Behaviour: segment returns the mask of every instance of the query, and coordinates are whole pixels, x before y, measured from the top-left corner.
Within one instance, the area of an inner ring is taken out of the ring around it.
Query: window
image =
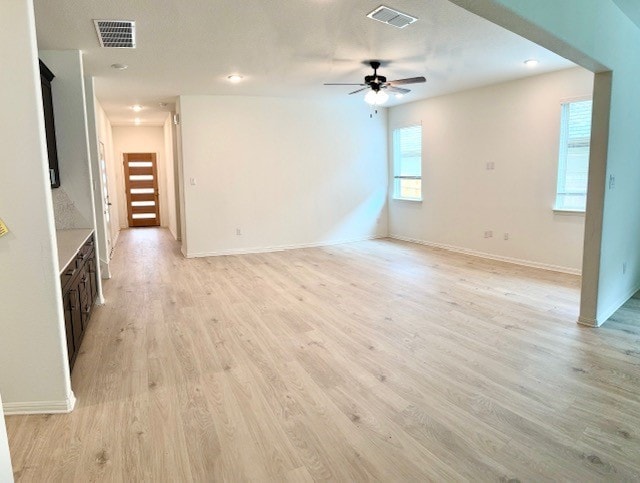
[[[422,126],[418,125],[397,129],[393,133],[394,167],[394,184],[393,197],[396,199],[422,201],[422,182],[421,178],[422,164]]]
[[[588,100],[562,103],[560,140],[559,163],[556,201],[555,210],[580,211],[585,211],[586,201],[590,144],[592,101]]]

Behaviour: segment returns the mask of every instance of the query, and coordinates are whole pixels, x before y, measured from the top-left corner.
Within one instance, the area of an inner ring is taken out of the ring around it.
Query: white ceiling
[[[366,14],[380,5],[381,0],[157,0],[148,2],[127,0],[34,0],[39,49],[79,49],[83,51],[85,72],[95,77],[96,94],[113,123],[132,123],[134,117],[139,117],[146,123],[162,122],[179,94],[246,95],[335,99],[342,99],[346,102],[362,102],[362,95],[347,96],[350,87],[322,86],[326,82],[359,82],[371,71],[362,61],[377,59],[384,61],[380,73],[392,79],[425,75],[427,84],[409,86],[413,91],[401,100],[391,99],[389,106],[445,93],[570,67],[574,64],[445,0],[385,0],[384,4],[419,18],[417,22],[401,30],[366,18]],[[137,48],[130,50],[100,48],[92,19],[114,19],[135,20],[137,28]],[[230,84],[225,78],[234,72],[246,76],[242,84]],[[525,68],[523,60],[537,58],[541,64],[535,69]],[[127,107],[138,103],[146,106],[143,112],[135,114]],[[109,67],[116,62],[129,65],[126,71],[117,71]],[[171,103],[165,108],[159,108],[159,102]]]

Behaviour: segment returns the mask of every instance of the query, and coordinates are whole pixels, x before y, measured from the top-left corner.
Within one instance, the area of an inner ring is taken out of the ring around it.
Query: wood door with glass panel
[[[160,226],[159,199],[156,158],[155,153],[124,153],[124,160],[125,185],[127,200],[129,227]]]

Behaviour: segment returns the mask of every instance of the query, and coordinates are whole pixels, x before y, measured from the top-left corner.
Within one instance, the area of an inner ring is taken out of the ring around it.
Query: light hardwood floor
[[[390,240],[376,240],[338,246],[253,255],[184,260],[168,232],[158,229],[123,230],[113,263],[114,278],[104,284],[107,303],[94,314],[71,380],[79,403],[70,415],[9,417],[7,422],[16,481],[345,481],[547,481],[634,480],[640,473],[640,325],[632,310],[595,330],[576,325],[579,288],[577,277],[493,262]]]

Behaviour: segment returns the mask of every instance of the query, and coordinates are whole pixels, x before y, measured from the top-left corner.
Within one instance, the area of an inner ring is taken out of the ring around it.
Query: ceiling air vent
[[[381,6],[376,9],[367,15],[367,17],[398,28],[404,28],[419,19],[384,6]]]
[[[101,47],[116,48],[136,48],[135,27],[135,21],[111,20],[94,20],[96,30],[100,43]]]

